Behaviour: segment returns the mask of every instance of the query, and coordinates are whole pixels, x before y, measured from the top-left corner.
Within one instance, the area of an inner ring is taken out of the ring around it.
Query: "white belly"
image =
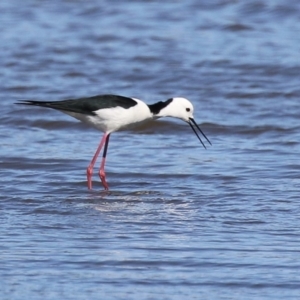
[[[94,112],[96,115],[87,115],[71,112],[63,111],[67,114],[85,123],[90,125],[103,132],[111,133],[115,131],[122,130],[134,127],[139,125],[152,119],[153,117],[147,105],[138,99],[134,99],[139,103],[133,107],[127,108],[118,107],[103,109]]]

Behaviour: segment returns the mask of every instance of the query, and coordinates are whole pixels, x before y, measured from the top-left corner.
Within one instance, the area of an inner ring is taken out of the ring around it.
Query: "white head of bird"
[[[194,110],[193,106],[191,102],[185,98],[179,97],[175,97],[171,99],[169,100],[171,100],[169,104],[162,109],[160,111],[156,116],[157,117],[171,117],[178,118],[184,121],[189,123],[192,118],[193,120],[193,114]]]
[[[176,97],[168,100],[164,103],[168,103],[165,107],[160,110],[158,114],[155,115],[155,117],[171,117],[178,118],[188,123],[199,140],[203,146],[205,148],[206,148],[205,144],[204,144],[199,135],[196,129],[203,135],[210,145],[211,143],[194,119],[193,114],[194,110],[193,106],[191,102],[185,98],[180,97]]]

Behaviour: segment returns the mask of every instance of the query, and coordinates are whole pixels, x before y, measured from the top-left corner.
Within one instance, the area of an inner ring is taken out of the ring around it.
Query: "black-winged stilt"
[[[163,102],[162,101],[151,105],[146,105],[143,101],[133,98],[115,95],[99,95],[91,97],[51,102],[24,100],[16,104],[21,104],[46,107],[58,110],[94,127],[104,133],[99,145],[87,169],[87,176],[88,188],[92,189],[92,175],[94,166],[101,150],[104,146],[103,156],[99,172],[99,176],[105,189],[108,190],[104,168],[110,135],[111,133],[119,130],[126,129],[152,119],[156,119],[162,117],[171,117],[178,118],[188,123],[204,147],[206,148],[196,129],[205,137],[209,144],[212,144],[194,120],[193,115],[194,108],[191,102],[185,98],[179,97],[171,98]]]

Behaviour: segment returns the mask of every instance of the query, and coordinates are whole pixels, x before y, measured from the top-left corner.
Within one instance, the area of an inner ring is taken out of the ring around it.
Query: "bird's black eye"
[[[189,112],[190,112],[191,109],[190,108],[186,108],[186,111]]]

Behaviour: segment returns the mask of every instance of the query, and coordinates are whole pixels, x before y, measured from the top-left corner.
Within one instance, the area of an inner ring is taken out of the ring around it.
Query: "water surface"
[[[297,2],[275,1],[172,1],[165,3],[158,1],[134,1],[130,2],[92,1],[76,3],[72,1],[39,2],[31,0],[25,5],[19,1],[0,1],[2,45],[0,49],[1,82],[0,161],[1,168],[0,187],[1,224],[0,229],[0,283],[1,299],[183,299],[298,299],[300,291],[299,259],[300,219],[299,140],[300,8]],[[114,133],[111,137],[106,169],[110,192],[104,192],[95,171],[92,191],[87,191],[85,171],[101,138],[102,134],[59,112],[40,108],[14,105],[16,101],[22,99],[56,100],[101,94],[110,93],[139,98],[150,104],[176,96],[183,96],[194,102],[196,119],[213,144],[204,150],[187,124],[167,119],[127,132]]]

